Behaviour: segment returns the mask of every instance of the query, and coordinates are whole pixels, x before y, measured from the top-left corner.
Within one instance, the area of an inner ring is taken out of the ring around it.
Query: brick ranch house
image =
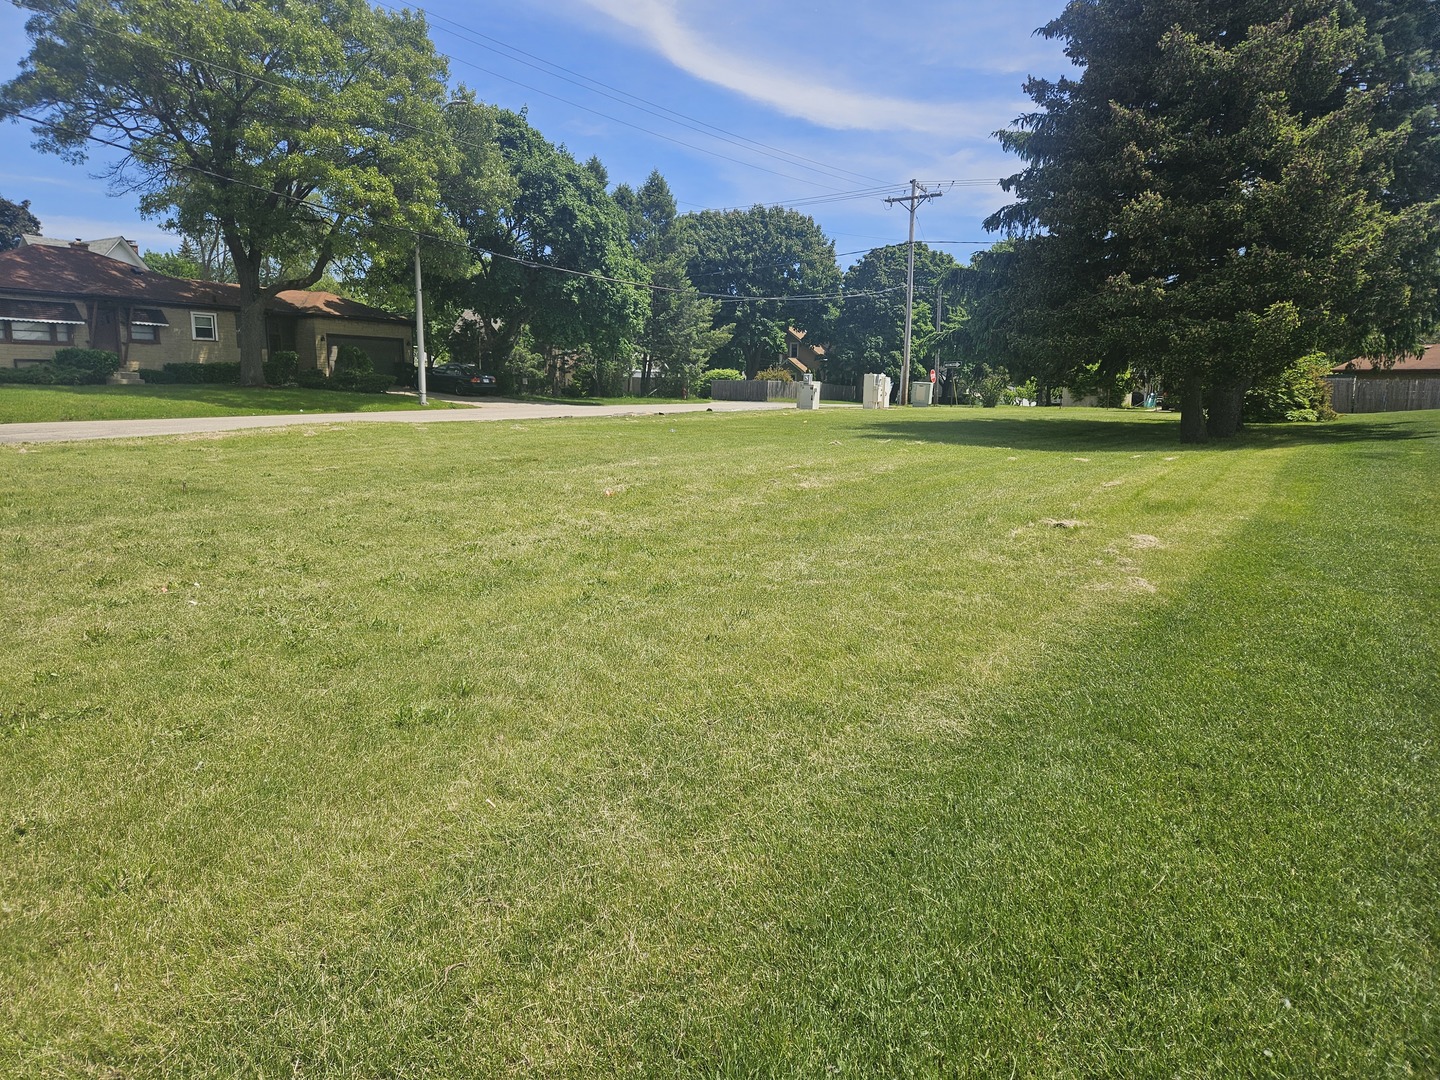
[[[0,368],[47,362],[60,347],[75,346],[107,350],[120,355],[122,372],[158,368],[173,362],[238,362],[240,358],[238,338],[239,287],[231,284],[173,278],[91,250],[84,244],[57,246],[34,244],[0,254]],[[302,368],[324,368],[343,344],[357,345],[369,354],[377,371],[392,373],[411,360],[411,326],[406,319],[327,292],[285,291],[269,302],[266,353],[295,350]]]

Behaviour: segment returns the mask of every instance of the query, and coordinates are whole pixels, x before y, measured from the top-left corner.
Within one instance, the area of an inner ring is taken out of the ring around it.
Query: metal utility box
[[[862,378],[862,407],[866,409],[889,408],[892,381],[887,375],[876,373],[867,373]]]

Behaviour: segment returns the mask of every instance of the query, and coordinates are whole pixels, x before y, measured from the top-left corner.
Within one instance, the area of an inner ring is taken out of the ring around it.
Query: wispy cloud
[[[985,138],[1007,118],[1008,101],[971,104],[924,101],[864,92],[827,82],[810,71],[798,75],[781,64],[763,62],[708,39],[703,32],[683,21],[675,0],[585,0],[593,8],[641,34],[666,60],[693,76],[765,104],[786,115],[836,130],[904,130],[940,135]]]

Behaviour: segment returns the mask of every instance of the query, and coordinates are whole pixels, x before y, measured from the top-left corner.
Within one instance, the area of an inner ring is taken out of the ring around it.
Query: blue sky
[[[683,211],[820,199],[800,206],[834,239],[843,266],[871,247],[905,240],[908,216],[866,189],[943,181],[944,196],[923,206],[917,219],[917,240],[990,242],[979,222],[1007,199],[992,181],[1019,168],[990,135],[1029,106],[1020,87],[1028,74],[1054,78],[1069,69],[1059,46],[1032,33],[1058,12],[1064,0],[1011,0],[1003,4],[924,0],[903,7],[860,0],[783,5],[757,0],[551,0],[529,5],[485,5],[435,0],[426,7],[436,48],[450,58],[451,83],[468,85],[487,101],[515,109],[528,106],[531,122],[551,141],[564,144],[581,160],[597,154],[615,182],[638,184],[656,167],[667,178]],[[29,149],[29,128],[11,123],[3,131],[0,196],[30,200],[48,235],[87,238],[122,233],[149,248],[171,248],[175,240],[137,214],[132,196],[109,196],[97,174],[102,156],[79,168]],[[28,49],[23,11],[0,5],[0,76],[11,78]],[[964,262],[977,245],[957,242],[944,247]]]

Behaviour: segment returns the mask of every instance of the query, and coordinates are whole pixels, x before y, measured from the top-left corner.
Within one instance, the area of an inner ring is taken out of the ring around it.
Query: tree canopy
[[[444,178],[442,208],[465,238],[459,258],[426,279],[441,311],[472,313],[466,327],[481,355],[505,380],[515,379],[510,363],[522,341],[544,350],[572,353],[590,351],[612,366],[624,356],[640,332],[644,311],[643,270],[628,246],[624,216],[601,183],[599,163],[580,165],[566,149],[552,145],[519,113],[474,103],[447,110],[452,123],[487,125],[491,142],[470,138],[462,149],[477,168],[460,168]],[[489,144],[499,152],[493,164],[477,159]],[[476,177],[486,168],[499,169],[498,174],[478,183]]]
[[[686,274],[700,292],[738,298],[735,302],[725,302],[715,319],[734,324],[733,337],[717,355],[719,363],[740,368],[750,377],[783,354],[786,325],[804,329],[821,341],[827,336],[841,282],[833,245],[812,218],[793,209],[757,206],[748,210],[708,211],[683,216],[679,221],[682,242],[690,248]]]
[[[1426,113],[1395,79],[1421,75],[1356,18],[1351,5],[1313,0],[1282,12],[1257,0],[1075,0],[1041,32],[1066,43],[1066,53],[1085,70],[1080,79],[1030,80],[1025,89],[1039,107],[1000,139],[1030,164],[1005,184],[1019,199],[986,222],[1017,238],[1012,252],[991,266],[1007,289],[991,290],[992,309],[978,323],[1002,334],[1015,350],[1113,370],[1145,365],[1159,372],[1182,401],[1182,438],[1233,433],[1244,388],[1318,349],[1386,356],[1413,347],[1423,324],[1434,319],[1437,273],[1436,183],[1416,165],[1434,151],[1417,138]],[[1417,4],[1369,4],[1392,13]],[[1403,171],[1409,192],[1396,186]]]
[[[21,235],[26,233],[34,235],[42,234],[41,222],[31,212],[29,199],[16,203],[0,197],[0,251],[11,250],[18,247]]]
[[[139,191],[141,209],[194,236],[218,228],[230,253],[240,288],[242,378],[248,385],[263,382],[264,303],[282,289],[307,287],[319,280],[332,260],[413,242],[413,230],[436,226],[437,176],[452,153],[440,116],[446,94],[445,69],[418,14],[378,11],[363,0],[212,0],[203,4],[176,4],[163,0],[19,0],[33,14],[26,26],[33,43],[17,77],[0,88],[0,116],[34,116],[38,148],[83,161],[92,135],[119,144],[129,152],[110,174],[118,189]],[[266,281],[266,268],[295,268]]]
[[[825,371],[826,380],[852,381],[863,372],[889,372],[896,378],[903,363],[907,268],[907,246],[893,245],[870,250],[844,274],[845,299],[834,322],[828,343]],[[915,247],[914,302],[914,338],[924,338],[933,323],[933,300],[937,289],[951,282],[958,266],[951,255],[918,243]]]

